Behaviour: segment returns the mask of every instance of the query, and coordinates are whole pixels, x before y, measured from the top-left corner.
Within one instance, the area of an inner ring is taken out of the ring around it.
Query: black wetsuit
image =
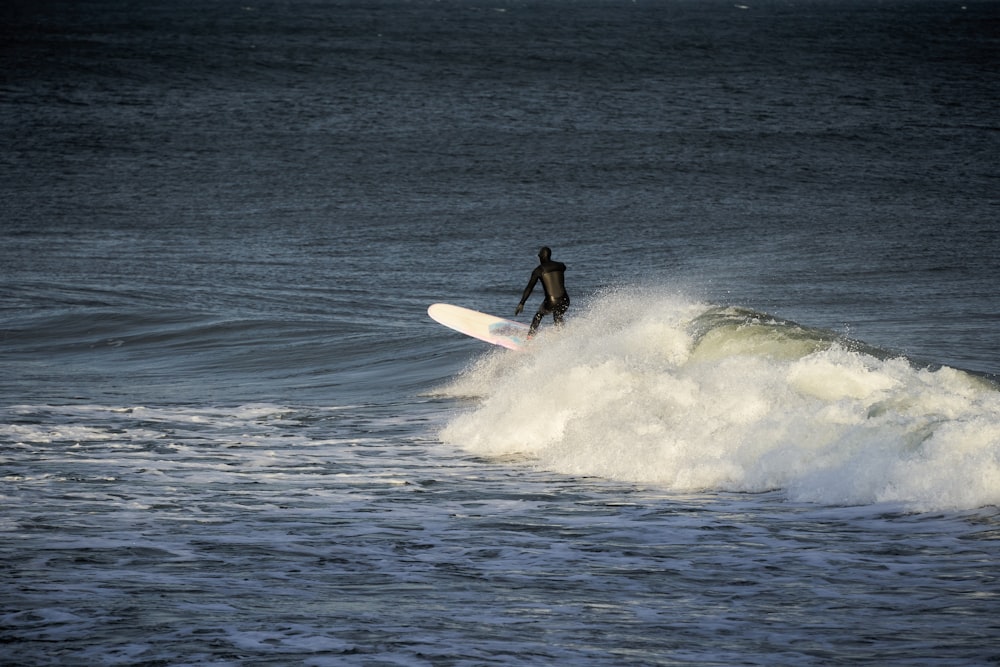
[[[519,312],[529,297],[538,281],[541,280],[545,293],[545,298],[534,316],[530,328],[529,335],[534,334],[545,315],[552,313],[556,325],[562,324],[563,316],[568,309],[570,304],[569,296],[565,289],[564,280],[565,264],[551,260],[547,253],[542,252],[540,256],[540,265],[535,268],[523,293],[520,303],[516,312]]]

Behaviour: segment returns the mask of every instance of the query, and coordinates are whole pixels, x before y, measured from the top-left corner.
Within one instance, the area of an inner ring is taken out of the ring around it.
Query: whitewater
[[[890,503],[915,511],[967,509],[1000,503],[1000,395],[995,384],[985,378],[948,367],[928,368],[897,354],[868,347],[834,332],[812,329],[742,308],[712,306],[646,290],[623,291],[601,297],[563,330],[547,332],[526,354],[488,354],[445,390],[447,395],[476,397],[481,402],[442,431],[443,440],[484,456],[524,456],[536,465],[569,475],[594,476],[659,487],[674,492],[722,491],[756,493],[779,490],[795,501],[840,505]]]

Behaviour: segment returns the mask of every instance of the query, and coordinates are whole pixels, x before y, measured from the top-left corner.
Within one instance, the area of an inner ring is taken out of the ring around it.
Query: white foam
[[[527,455],[540,466],[564,473],[659,485],[678,492],[706,490],[757,491],[782,488],[791,499],[830,504],[901,503],[916,510],[972,508],[1000,503],[1000,395],[994,387],[955,369],[918,370],[903,359],[881,359],[832,342],[820,334],[787,336],[791,328],[759,328],[755,325],[716,327],[696,341],[691,322],[709,307],[674,296],[643,294],[634,298],[608,297],[576,315],[562,330],[547,330],[527,353],[491,353],[483,357],[448,389],[454,394],[479,396],[476,406],[453,419],[440,433],[444,442],[487,456]]]

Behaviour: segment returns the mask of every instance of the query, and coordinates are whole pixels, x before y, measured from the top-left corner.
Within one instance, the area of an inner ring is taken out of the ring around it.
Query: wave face
[[[445,390],[445,394],[477,397],[475,407],[451,420],[440,435],[445,442],[490,457],[525,456],[541,467],[574,475],[603,477],[684,492],[712,490],[750,493],[781,489],[792,500],[835,505],[896,504],[915,511],[970,508],[1000,503],[1000,393],[992,383],[959,369],[919,367],[909,360],[826,331],[803,326],[744,309],[714,306],[652,291],[601,296],[561,330],[547,329],[527,354],[492,353],[481,358]]]

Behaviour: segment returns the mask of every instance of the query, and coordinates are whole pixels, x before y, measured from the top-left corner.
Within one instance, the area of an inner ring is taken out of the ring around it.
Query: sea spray
[[[897,503],[914,510],[960,509],[1000,503],[1000,391],[972,374],[951,368],[921,368],[902,357],[817,329],[742,309],[716,307],[677,296],[646,293],[623,299],[621,294],[598,298],[561,329],[547,328],[526,353],[487,352],[445,390],[452,395],[477,396],[475,404],[449,422],[440,435],[444,441],[481,455],[530,458],[535,465],[570,475],[594,476],[663,487],[674,492],[715,491],[757,492],[780,489],[792,500],[838,505]]]

